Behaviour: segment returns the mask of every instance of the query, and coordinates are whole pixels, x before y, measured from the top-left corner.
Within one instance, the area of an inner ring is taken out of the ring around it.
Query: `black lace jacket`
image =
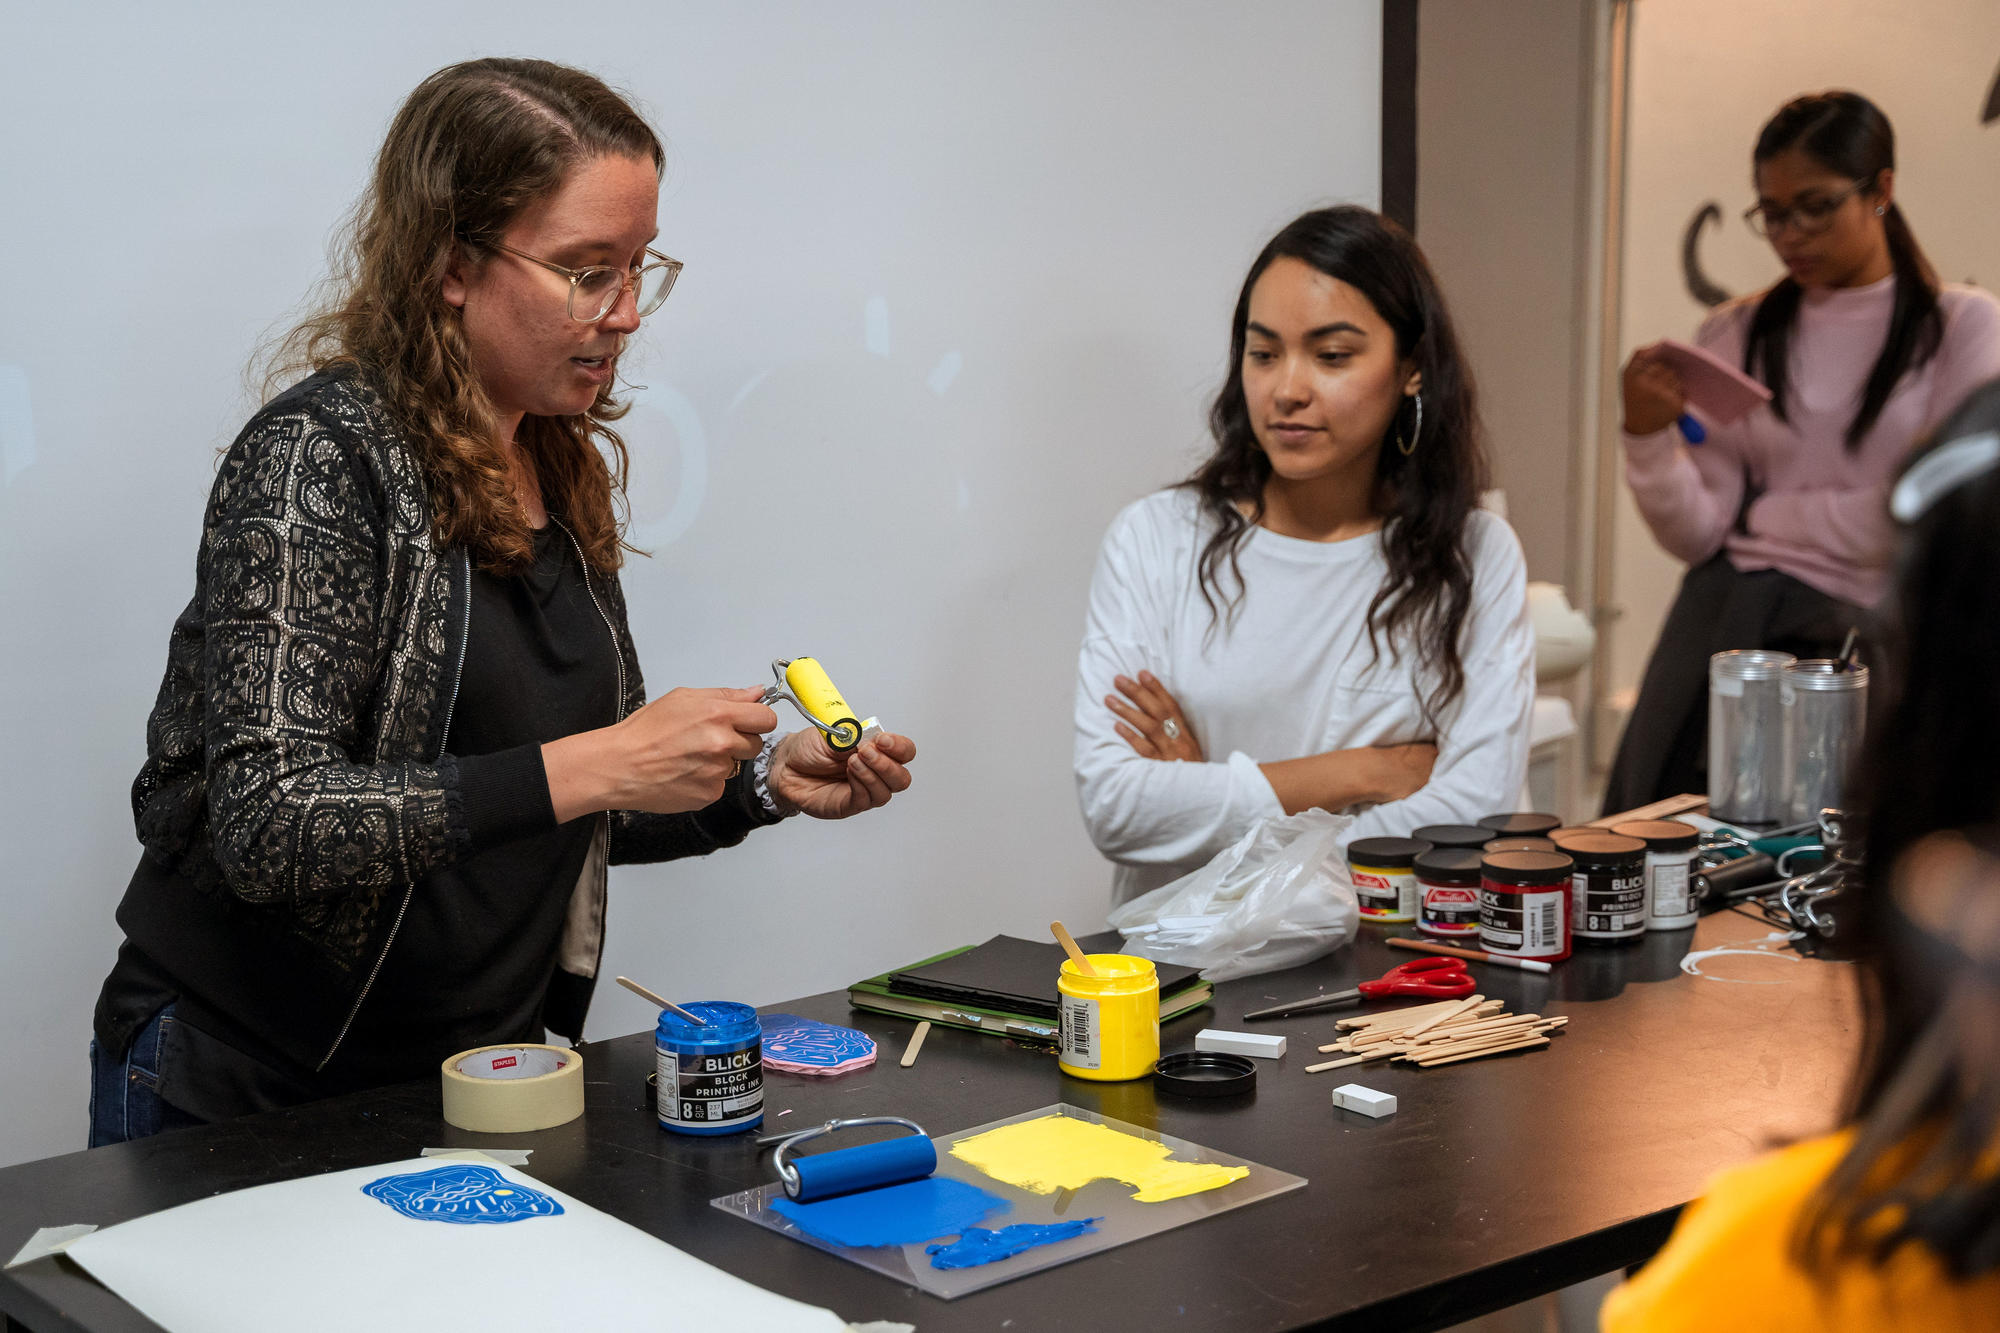
[[[359,986],[386,951],[401,904],[424,875],[469,853],[472,839],[458,764],[443,749],[464,652],[470,569],[465,552],[433,546],[421,465],[381,402],[356,373],[335,370],[315,375],[272,401],[248,423],[221,462],[205,516],[194,596],[172,629],[167,669],[147,727],[148,757],[131,791],[138,832],[148,857],[201,895],[255,918],[261,934],[282,933]],[[773,820],[754,795],[748,765],[719,802],[699,812],[667,816],[618,811],[610,817],[608,856],[614,862],[656,861],[710,852]],[[618,579],[593,575],[587,580],[620,647],[625,714],[645,699]],[[133,904],[137,879],[119,916],[166,931],[161,905]]]

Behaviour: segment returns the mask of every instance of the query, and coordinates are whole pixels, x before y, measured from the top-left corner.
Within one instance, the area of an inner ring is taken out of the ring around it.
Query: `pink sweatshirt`
[[[1894,535],[1886,504],[1887,484],[1908,451],[1979,385],[2000,374],[2000,301],[1976,288],[1947,284],[1939,295],[1944,339],[1931,361],[1902,377],[1873,427],[1851,454],[1844,439],[1887,333],[1894,295],[1894,276],[1858,289],[1808,289],[1791,339],[1786,423],[1764,405],[1730,425],[1710,427],[1706,444],[1689,448],[1675,427],[1642,437],[1626,433],[1626,474],[1638,508],[1663,548],[1692,566],[1723,550],[1740,571],[1775,568],[1827,594],[1867,608],[1886,593]],[[1698,345],[1739,368],[1757,296],[1727,303],[1709,316],[1696,335]],[[1744,495],[1746,467],[1763,491],[1748,509],[1746,536],[1733,524]]]

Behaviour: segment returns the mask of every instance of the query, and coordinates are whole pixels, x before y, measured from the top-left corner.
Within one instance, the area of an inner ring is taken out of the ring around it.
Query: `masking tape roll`
[[[577,1118],[584,1111],[584,1083],[580,1051],[544,1045],[507,1045],[477,1048],[453,1055],[441,1064],[443,1117],[450,1125],[473,1132],[514,1133],[553,1128]]]

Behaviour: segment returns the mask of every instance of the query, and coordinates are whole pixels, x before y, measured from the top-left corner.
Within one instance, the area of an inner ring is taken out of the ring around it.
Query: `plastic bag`
[[[1108,922],[1125,936],[1125,952],[1200,969],[1209,980],[1218,981],[1288,968],[1329,953],[1353,937],[1359,920],[1358,905],[1344,857],[1337,855],[1337,843],[1353,820],[1315,808],[1296,815],[1264,819],[1201,868],[1114,909]]]

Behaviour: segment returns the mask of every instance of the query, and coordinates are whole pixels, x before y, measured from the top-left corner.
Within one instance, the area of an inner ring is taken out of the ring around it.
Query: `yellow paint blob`
[[[1003,1183],[1040,1195],[1079,1188],[1098,1178],[1115,1179],[1136,1187],[1136,1202],[1161,1202],[1211,1190],[1248,1176],[1248,1168],[1168,1160],[1171,1150],[1165,1145],[1093,1123],[1057,1114],[994,1129],[961,1141],[951,1148],[952,1155]]]

